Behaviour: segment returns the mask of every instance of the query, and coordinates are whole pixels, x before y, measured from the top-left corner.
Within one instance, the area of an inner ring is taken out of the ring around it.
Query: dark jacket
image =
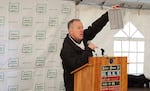
[[[91,26],[90,26],[86,29],[84,31],[84,36],[83,41],[85,48],[84,50],[79,47],[70,39],[68,33],[67,35],[65,39],[64,38],[63,46],[61,50],[60,56],[62,60],[62,63],[64,71],[64,80],[66,91],[75,91],[73,90],[74,88],[74,78],[73,74],[70,74],[70,72],[83,65],[87,63],[88,63],[88,57],[91,56],[92,56],[92,51],[88,46],[87,41],[91,40],[95,37],[97,33],[101,31],[104,26],[105,26],[108,21],[108,12],[107,12],[104,14],[98,19],[94,22],[93,22]]]

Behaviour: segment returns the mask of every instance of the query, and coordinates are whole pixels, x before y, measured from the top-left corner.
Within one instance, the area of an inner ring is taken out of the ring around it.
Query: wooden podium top
[[[87,63],[87,64],[84,65],[78,68],[71,72],[71,74],[73,74],[83,69],[88,66],[92,66],[92,65]]]

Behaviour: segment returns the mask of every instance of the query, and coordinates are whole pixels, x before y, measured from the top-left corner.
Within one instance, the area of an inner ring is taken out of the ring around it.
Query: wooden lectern
[[[81,67],[77,69],[70,73],[74,74],[74,91],[127,91],[127,57],[90,57],[89,60],[88,64],[86,64]]]

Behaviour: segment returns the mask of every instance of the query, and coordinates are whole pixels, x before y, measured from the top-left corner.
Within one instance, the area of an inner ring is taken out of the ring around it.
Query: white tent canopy
[[[107,6],[111,6],[115,4],[119,4],[121,7],[133,9],[150,9],[150,0],[69,0],[71,1],[75,1],[77,5],[78,4],[82,4],[93,5],[97,5],[104,6],[102,5]]]

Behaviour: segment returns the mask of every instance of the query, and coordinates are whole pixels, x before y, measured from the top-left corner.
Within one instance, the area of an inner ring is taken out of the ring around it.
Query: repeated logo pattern
[[[67,21],[75,17],[75,6],[74,2],[61,0],[1,0],[0,7],[0,12],[1,10],[0,17],[0,70],[0,90],[3,91],[64,91],[63,72],[61,62],[59,55],[63,40],[67,33]]]

